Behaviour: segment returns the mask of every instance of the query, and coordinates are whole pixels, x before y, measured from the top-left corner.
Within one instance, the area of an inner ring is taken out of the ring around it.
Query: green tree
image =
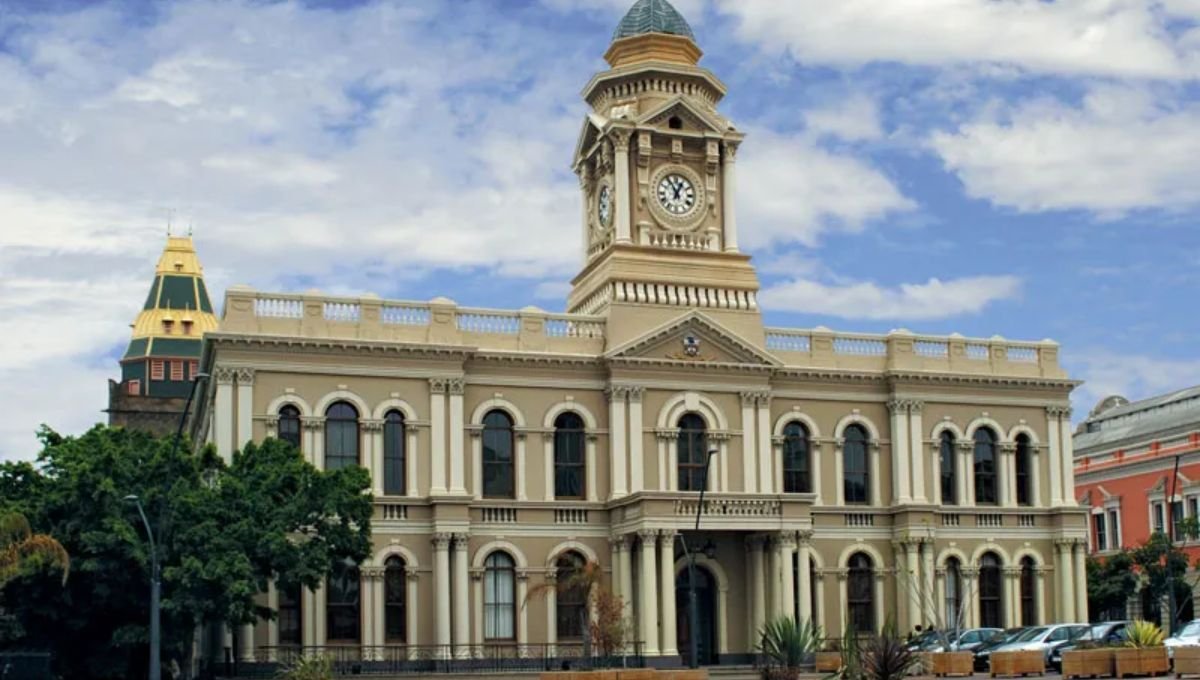
[[[20,577],[42,577],[48,574],[60,574],[64,584],[67,578],[70,564],[69,557],[61,544],[50,536],[34,533],[27,519],[17,512],[0,513],[0,644],[21,638],[24,632],[15,616],[9,614],[5,606],[4,592],[8,583]]]
[[[1189,566],[1188,557],[1180,545],[1173,544],[1166,535],[1160,532],[1155,532],[1143,544],[1132,551],[1132,558],[1142,576],[1144,593],[1152,602],[1161,602],[1173,588],[1177,602],[1189,597],[1195,584],[1185,578]],[[1197,528],[1195,520],[1182,520],[1180,524],[1180,540],[1184,542],[1195,537]],[[1176,622],[1168,622],[1167,629],[1173,632],[1177,627]]]
[[[63,437],[45,428],[40,434],[43,444],[33,479],[21,465],[0,465],[0,489],[36,490],[36,496],[18,496],[10,502],[25,508],[32,522],[57,539],[74,558],[75,575],[63,589],[38,578],[17,578],[5,589],[13,612],[26,630],[26,645],[47,647],[55,651],[65,676],[76,678],[124,678],[144,675],[148,629],[149,546],[137,510],[123,498],[130,494],[138,495],[159,538],[163,580],[163,660],[186,668],[196,625],[213,621],[236,625],[274,614],[254,602],[274,577],[284,585],[318,586],[336,559],[363,560],[369,553],[372,503],[367,472],[360,468],[321,472],[309,464],[290,445],[271,438],[261,445],[249,445],[227,465],[208,447],[194,455],[187,445],[174,453],[170,436],[159,440],[141,432],[98,426],[78,437]]]
[[[1086,560],[1087,594],[1092,620],[1099,620],[1109,618],[1125,618],[1126,601],[1137,590],[1138,578],[1134,568],[1134,560],[1132,554],[1125,549],[1117,553],[1102,558],[1090,557]],[[1106,612],[1119,612],[1119,615],[1111,615]]]

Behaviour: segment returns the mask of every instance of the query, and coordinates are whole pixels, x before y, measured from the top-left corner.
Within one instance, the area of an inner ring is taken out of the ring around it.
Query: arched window
[[[941,500],[943,505],[954,505],[958,504],[957,489],[956,441],[954,435],[949,431],[944,430],[940,435],[939,458],[941,494]]]
[[[278,412],[277,438],[290,444],[298,450],[301,448],[301,423],[299,410],[294,406],[289,404],[282,407]]]
[[[843,445],[844,502],[848,504],[867,504],[871,502],[869,491],[870,486],[870,470],[868,456],[868,434],[862,426],[853,423],[845,429],[843,435],[844,440]]]
[[[847,605],[849,612],[849,622],[854,631],[861,633],[873,632],[875,628],[874,601],[874,585],[873,562],[869,556],[860,552],[851,556],[848,562],[847,593]]]
[[[327,636],[330,641],[344,642],[349,641],[358,642],[360,638],[361,606],[359,569],[351,560],[335,563],[327,581]]]
[[[958,630],[962,626],[963,610],[961,564],[957,557],[949,557],[946,562],[945,577],[945,617],[947,628],[952,631]]]
[[[1021,618],[1021,625],[1026,626],[1036,625],[1038,616],[1036,596],[1036,566],[1034,561],[1031,557],[1027,556],[1021,559],[1020,586]]]
[[[392,555],[385,562],[385,570],[384,579],[385,591],[384,595],[385,605],[385,642],[407,642],[407,583],[406,564],[400,556]]]
[[[1018,505],[1025,506],[1032,505],[1034,501],[1032,491],[1033,458],[1031,442],[1028,434],[1021,434],[1016,437],[1015,480],[1017,501]]]
[[[783,457],[784,493],[808,493],[812,491],[810,472],[809,443],[809,432],[803,424],[793,421],[784,427]]]
[[[489,498],[515,498],[514,445],[513,421],[505,411],[493,410],[486,414],[483,420],[482,450],[483,496]]]
[[[582,639],[587,629],[588,605],[588,587],[581,581],[586,562],[578,553],[568,552],[556,560],[556,573],[558,589],[556,596],[556,605],[557,635],[559,640],[567,640]]]
[[[976,504],[996,504],[998,499],[997,484],[997,467],[996,436],[989,428],[979,428],[974,435],[974,472],[975,500]]]
[[[490,554],[485,561],[484,586],[484,640],[515,640],[516,611],[515,594],[515,563],[507,553],[499,551]]]
[[[705,485],[705,469],[707,454],[706,422],[698,415],[691,412],[682,416],[678,423],[679,430],[677,448],[678,491],[700,491]]]
[[[393,410],[386,414],[384,424],[384,447],[383,456],[384,494],[389,495],[404,495],[406,491],[405,464],[406,450],[406,425],[404,417],[399,411]]]
[[[980,561],[979,572],[979,585],[980,625],[984,627],[1001,628],[1004,620],[1002,605],[1002,576],[999,558],[993,553],[989,552],[983,555]]]
[[[326,410],[325,435],[325,467],[328,471],[359,465],[359,414],[356,408],[347,402],[340,401],[333,404]]]
[[[280,587],[277,592],[278,596],[277,608],[279,645],[302,646],[302,587],[299,583],[291,587]]]
[[[578,414],[571,412],[564,412],[555,419],[554,459],[555,473],[554,482],[556,499],[583,499],[585,495],[585,439],[584,422]]]

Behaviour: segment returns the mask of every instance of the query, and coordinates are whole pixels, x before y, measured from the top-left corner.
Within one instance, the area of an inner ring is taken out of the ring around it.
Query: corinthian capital
[[[223,367],[218,367],[213,372],[213,378],[216,383],[220,385],[232,385],[236,377],[236,370],[234,369]]]

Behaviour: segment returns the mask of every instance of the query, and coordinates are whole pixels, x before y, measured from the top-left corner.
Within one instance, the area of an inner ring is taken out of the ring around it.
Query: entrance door
[[[710,572],[698,564],[695,569],[697,607],[698,613],[698,662],[702,665],[712,665],[717,663],[716,582]],[[691,630],[689,610],[689,578],[687,566],[677,575],[676,586],[676,620],[679,651],[685,663],[690,659]]]

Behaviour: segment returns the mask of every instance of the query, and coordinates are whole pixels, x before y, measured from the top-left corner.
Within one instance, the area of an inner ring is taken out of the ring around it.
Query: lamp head
[[[137,502],[140,500],[138,496],[133,494],[124,496],[123,500],[129,502]]]

